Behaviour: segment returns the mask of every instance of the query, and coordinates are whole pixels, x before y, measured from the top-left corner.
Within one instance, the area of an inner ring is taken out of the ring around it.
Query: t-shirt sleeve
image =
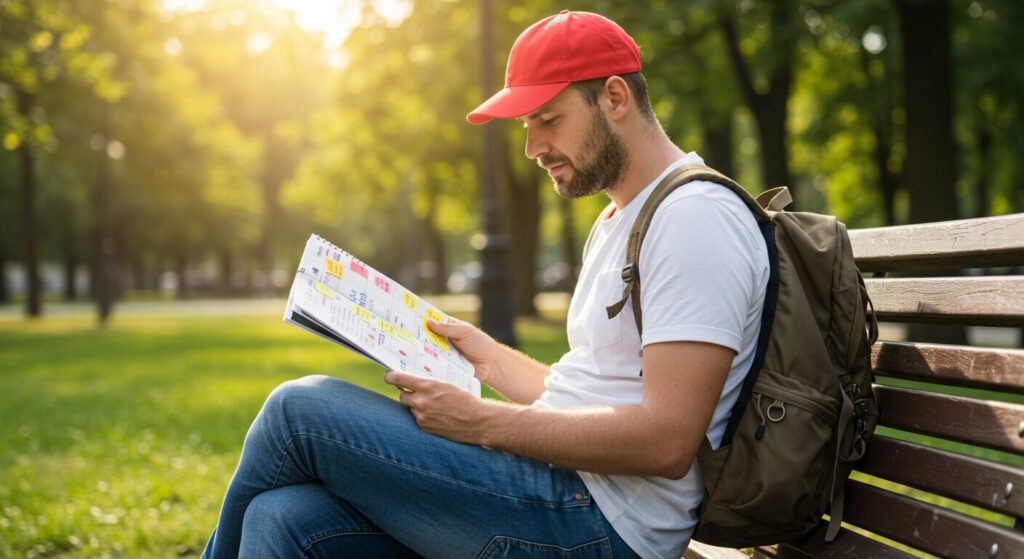
[[[745,207],[734,208],[720,200],[705,194],[680,192],[681,196],[669,196],[657,210],[642,245],[640,258],[641,302],[643,313],[642,345],[673,341],[697,341],[717,344],[740,353],[744,330],[757,289],[756,244],[749,227],[754,223],[754,218]]]

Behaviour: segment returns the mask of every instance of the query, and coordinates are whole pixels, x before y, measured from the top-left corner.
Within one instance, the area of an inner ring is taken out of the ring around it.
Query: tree
[[[465,64],[466,46],[475,44],[476,13],[471,3],[417,3],[409,16],[393,27],[383,22],[369,22],[354,30],[343,45],[349,60],[347,69],[339,75],[334,97],[336,106],[313,115],[310,126],[313,149],[300,163],[296,175],[285,188],[284,203],[295,211],[311,211],[314,222],[337,239],[344,247],[386,272],[410,283],[416,273],[427,271],[434,288],[443,288],[449,259],[462,259],[470,253],[465,240],[476,228],[479,141],[463,116],[477,96],[476,64]],[[402,249],[406,227],[420,232],[414,254],[430,255],[431,267],[401,260],[410,251]],[[411,210],[415,219],[412,223],[395,220]]]
[[[789,170],[789,152],[787,124],[788,114],[787,105],[791,91],[796,37],[802,32],[797,17],[798,11],[796,2],[787,1],[758,4],[739,2],[736,10],[727,10],[721,16],[719,24],[742,97],[756,120],[764,187],[769,188],[787,184],[793,192],[794,200],[798,200],[799,192],[791,181]],[[752,26],[751,30],[743,31],[744,24]]]
[[[39,252],[40,238],[36,210],[38,177],[37,160],[39,150],[52,149],[53,138],[44,107],[39,105],[39,95],[65,73],[91,84],[101,82],[106,78],[102,70],[82,47],[89,31],[76,18],[70,4],[61,0],[13,1],[0,4],[0,26],[5,31],[0,37],[0,80],[13,95],[13,110],[5,111],[8,119],[4,132],[4,147],[19,154],[24,261],[27,276],[28,294],[26,301],[26,314],[30,317],[40,316],[42,309],[41,293],[42,288],[39,272]]]

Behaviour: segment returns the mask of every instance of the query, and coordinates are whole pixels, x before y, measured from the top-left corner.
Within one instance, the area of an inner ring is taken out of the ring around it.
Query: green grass
[[[119,317],[106,329],[98,330],[90,316],[36,320],[0,319],[0,557],[197,557],[214,524],[223,493],[236,464],[245,432],[267,394],[279,383],[308,374],[327,373],[393,396],[394,390],[383,382],[381,368],[272,316],[221,318],[191,317]],[[564,315],[545,320],[519,321],[518,328],[524,350],[544,362],[553,362],[565,352]],[[1009,517],[856,473],[858,479],[997,524],[1012,524]],[[881,428],[885,434],[1017,466],[1024,466],[1022,457]],[[943,389],[964,396],[991,397],[965,389]]]
[[[391,395],[395,391],[383,382],[381,368],[312,335],[270,316],[237,318],[119,317],[105,330],[97,330],[92,317],[46,318],[34,322],[0,319],[0,557],[197,557],[213,527],[224,491],[236,464],[245,432],[267,394],[281,382],[308,374],[327,373]],[[518,324],[525,351],[541,359],[556,360],[567,347],[560,322],[531,321]]]

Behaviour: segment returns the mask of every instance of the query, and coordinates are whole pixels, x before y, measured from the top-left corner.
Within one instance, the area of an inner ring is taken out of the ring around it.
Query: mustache
[[[542,156],[536,159],[537,165],[543,168],[547,168],[555,165],[564,164],[571,164],[570,160],[564,156],[548,157]]]

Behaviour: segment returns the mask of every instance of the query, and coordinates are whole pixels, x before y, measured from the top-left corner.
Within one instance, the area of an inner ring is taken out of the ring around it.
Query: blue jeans
[[[239,464],[227,490],[218,523],[202,557],[420,557],[455,558],[534,557],[585,558],[636,557],[603,516],[576,472],[492,449],[454,442],[423,432],[402,404],[373,392],[330,377],[312,376],[285,383],[271,393],[247,434]]]

